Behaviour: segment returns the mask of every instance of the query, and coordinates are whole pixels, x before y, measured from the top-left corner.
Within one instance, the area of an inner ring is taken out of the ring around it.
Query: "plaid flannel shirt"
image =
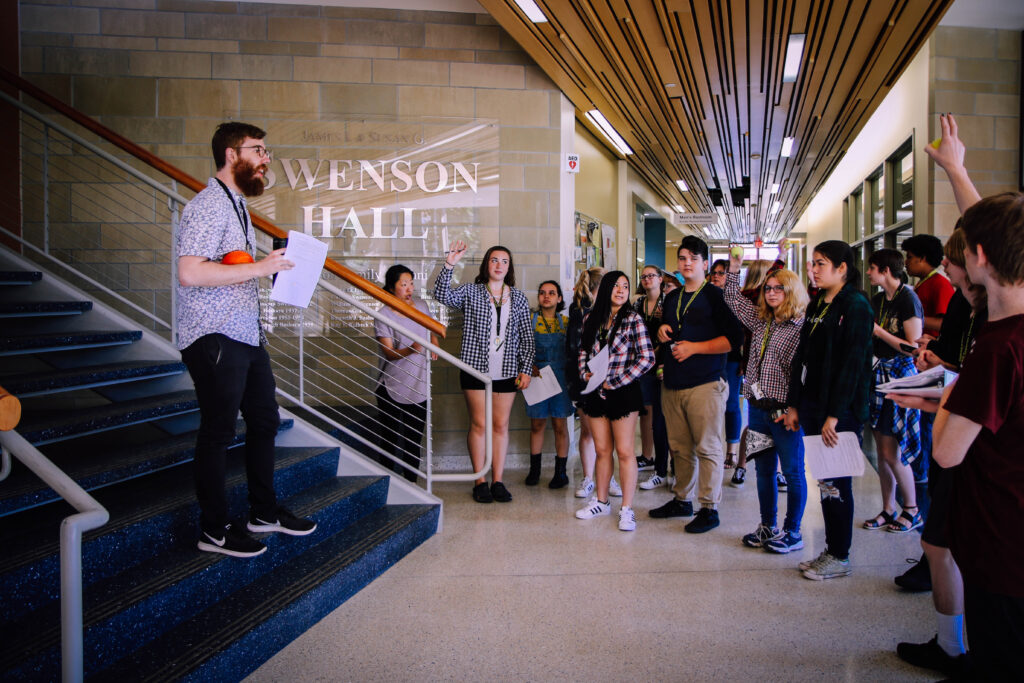
[[[619,389],[638,379],[655,365],[655,357],[653,348],[642,317],[634,310],[630,310],[610,341],[608,375],[605,382],[611,390]],[[587,362],[601,350],[600,341],[595,338],[594,343],[589,350],[581,345],[578,362],[579,373],[582,378],[588,371]]]
[[[787,404],[792,368],[792,362],[799,344],[804,318],[793,319],[780,324],[773,320],[771,334],[765,347],[763,362],[760,357],[762,342],[768,322],[757,317],[757,307],[739,290],[739,274],[728,272],[724,292],[725,301],[737,318],[751,333],[748,361],[746,366],[742,393],[749,400],[755,399],[749,385],[757,382],[764,397]]]
[[[453,269],[445,265],[436,278],[433,293],[435,299],[445,305],[462,311],[464,315],[463,332],[460,359],[484,375],[488,374],[489,349],[491,336],[493,304],[485,284],[467,283],[451,288]],[[509,329],[505,336],[504,352],[502,358],[502,376],[507,377],[531,373],[535,355],[535,346],[528,301],[521,291],[513,287],[510,290],[510,304]]]

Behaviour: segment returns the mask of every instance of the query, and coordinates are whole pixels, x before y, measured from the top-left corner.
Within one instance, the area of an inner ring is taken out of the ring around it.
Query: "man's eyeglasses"
[[[265,157],[269,159],[272,158],[272,151],[261,145],[251,145],[249,146],[240,146],[235,148],[236,150],[247,149],[251,149],[255,150],[256,154],[261,158]]]
[[[763,288],[765,293],[769,293],[773,291],[779,293],[785,293],[785,285],[774,285],[774,286],[765,284]]]

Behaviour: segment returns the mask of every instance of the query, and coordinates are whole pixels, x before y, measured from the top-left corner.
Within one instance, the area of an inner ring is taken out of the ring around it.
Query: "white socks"
[[[937,643],[949,657],[956,657],[965,653],[965,648],[963,638],[963,615],[946,615],[938,613],[938,626]]]

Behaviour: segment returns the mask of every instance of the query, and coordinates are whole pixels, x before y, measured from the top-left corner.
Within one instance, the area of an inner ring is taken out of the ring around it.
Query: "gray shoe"
[[[852,573],[852,569],[848,560],[840,560],[828,554],[826,555],[809,568],[803,571],[803,575],[807,578],[812,580],[821,581],[828,579],[848,576]]]

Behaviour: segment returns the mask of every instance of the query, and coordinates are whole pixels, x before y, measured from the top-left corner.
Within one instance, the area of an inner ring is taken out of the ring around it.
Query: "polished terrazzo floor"
[[[445,528],[253,673],[251,681],[619,681],[774,680],[924,681],[942,677],[904,664],[893,653],[899,640],[925,641],[935,633],[930,594],[905,594],[891,580],[907,568],[906,558],[919,556],[918,536],[855,529],[851,576],[819,583],[804,579],[795,568],[798,561],[816,556],[823,546],[823,525],[816,487],[812,489],[804,522],[805,549],[786,557],[742,547],[739,538],[757,525],[757,501],[753,476],[743,489],[724,487],[721,527],[701,536],[683,533],[684,519],[651,520],[645,512],[669,498],[666,488],[636,494],[638,528],[633,534],[617,531],[617,514],[581,522],[572,516],[579,503],[570,489],[547,490],[548,469],[540,487],[524,487],[522,471],[507,475],[514,502],[479,506],[471,500],[468,485],[441,484],[436,491],[445,501]],[[855,484],[857,521],[880,510],[877,476],[871,468]]]

